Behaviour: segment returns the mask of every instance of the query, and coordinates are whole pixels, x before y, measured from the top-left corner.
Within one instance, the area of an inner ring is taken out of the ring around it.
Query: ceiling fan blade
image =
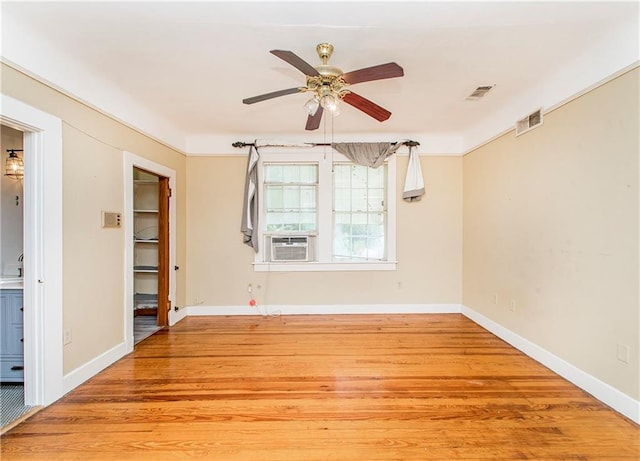
[[[364,112],[375,119],[381,122],[387,120],[391,116],[391,112],[387,110],[367,99],[353,92],[349,92],[343,97],[343,101]]]
[[[320,76],[319,72],[312,66],[294,53],[290,51],[282,50],[271,50],[270,52],[276,56],[290,64],[302,72],[306,75],[311,76]]]
[[[309,114],[305,128],[305,130],[315,130],[319,128],[323,112],[323,107],[319,106],[316,112],[313,116]]]
[[[241,101],[245,104],[252,104],[266,100],[286,95],[300,92],[302,90],[298,87],[294,87],[296,88],[291,88],[277,91],[244,99]]]
[[[353,84],[376,80],[400,77],[404,75],[403,68],[394,62],[388,63],[361,69],[345,73],[342,76],[346,83]]]

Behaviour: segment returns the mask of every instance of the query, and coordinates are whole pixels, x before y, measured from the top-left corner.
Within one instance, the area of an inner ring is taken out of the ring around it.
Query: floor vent
[[[469,100],[478,100],[485,96],[495,85],[489,85],[485,86],[480,86],[475,89],[466,99]]]
[[[542,111],[543,110],[539,109],[534,112],[516,122],[516,136],[523,134],[543,124],[543,116]]]

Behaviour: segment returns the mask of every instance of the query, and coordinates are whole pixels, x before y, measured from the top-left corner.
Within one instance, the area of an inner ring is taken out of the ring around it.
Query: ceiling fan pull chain
[[[323,151],[324,161],[326,162],[327,157],[327,153],[326,138],[327,138],[326,133],[327,118],[328,114],[323,118],[323,145],[324,143]]]
[[[332,113],[331,118],[331,169],[332,175],[334,172],[334,164],[333,159],[334,151],[333,153],[334,135],[334,116]]]

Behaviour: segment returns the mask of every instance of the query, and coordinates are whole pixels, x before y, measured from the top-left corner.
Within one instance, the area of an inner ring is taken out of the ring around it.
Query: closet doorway
[[[133,166],[133,315],[134,345],[169,324],[168,318],[171,307],[169,280],[169,204],[171,192],[168,178]]]

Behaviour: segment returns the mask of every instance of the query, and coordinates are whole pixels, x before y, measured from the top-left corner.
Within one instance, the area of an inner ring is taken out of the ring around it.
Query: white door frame
[[[134,167],[142,169],[157,175],[169,178],[169,183],[172,193],[169,202],[169,296],[171,306],[175,306],[176,276],[174,268],[176,263],[176,171],[130,152],[124,151],[124,159],[125,213],[124,217],[125,253],[125,263],[124,272],[125,276],[124,305],[124,338],[127,352],[132,352],[134,345],[133,319],[134,315],[133,309],[134,281],[133,275],[134,257],[133,258],[134,248],[133,240],[134,236],[133,215],[134,204],[133,177],[133,171]],[[171,327],[177,321],[175,313],[171,308],[168,317],[168,322]]]
[[[24,132],[24,251],[24,368],[25,404],[47,406],[64,395],[63,378],[63,256],[62,175],[62,123],[60,119],[6,95],[2,94],[0,104],[0,123]]]

